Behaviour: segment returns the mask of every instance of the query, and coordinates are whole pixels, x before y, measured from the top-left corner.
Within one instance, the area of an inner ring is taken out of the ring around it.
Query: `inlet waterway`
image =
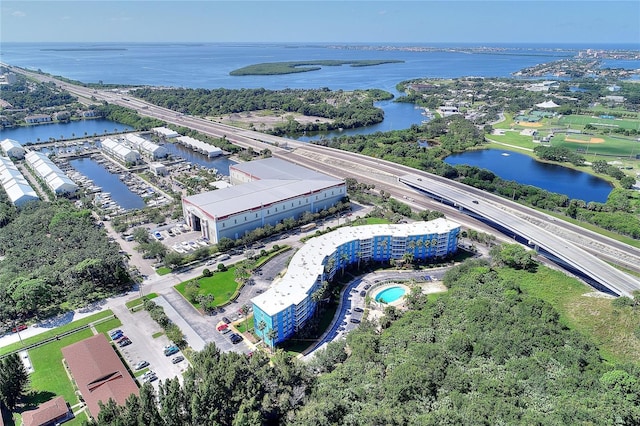
[[[140,196],[130,191],[128,187],[121,181],[118,176],[110,172],[99,163],[90,158],[78,158],[70,161],[70,165],[79,172],[93,181],[95,185],[101,187],[103,191],[111,193],[111,199],[123,208],[127,210],[133,209],[137,209],[145,207],[145,202]]]
[[[17,141],[22,144],[44,142],[48,142],[50,138],[59,139],[67,139],[87,137],[102,136],[111,133],[116,133],[135,130],[127,125],[105,119],[86,119],[64,123],[51,123],[0,129],[0,139],[10,138]]]
[[[514,181],[522,184],[535,186],[548,191],[566,195],[571,199],[576,199],[588,202],[606,202],[608,196],[612,189],[611,185],[606,181],[589,174],[557,165],[540,162],[531,157],[523,154],[495,149],[485,149],[450,155],[444,161],[451,165],[464,164],[490,170],[502,179]]]

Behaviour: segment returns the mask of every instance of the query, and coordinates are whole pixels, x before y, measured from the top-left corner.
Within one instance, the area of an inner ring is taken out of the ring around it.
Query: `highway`
[[[96,90],[70,84],[47,76],[6,65],[14,71],[42,81],[52,82],[71,93],[86,99],[93,98],[133,109],[141,115],[157,118],[169,123],[194,129],[213,137],[225,137],[234,144],[259,151],[268,148],[274,156],[314,169],[339,178],[353,177],[359,181],[373,183],[378,190],[382,190],[416,208],[426,208],[444,211],[448,218],[464,223],[480,224],[472,216],[486,218],[525,238],[533,245],[571,265],[616,294],[630,296],[633,291],[640,290],[640,280],[613,267],[608,262],[613,263],[632,271],[640,273],[640,250],[636,248],[582,228],[513,202],[454,181],[394,163],[361,155],[233,127],[196,117],[189,116],[133,98],[129,94],[111,90]],[[453,204],[452,208],[424,196],[420,189]]]

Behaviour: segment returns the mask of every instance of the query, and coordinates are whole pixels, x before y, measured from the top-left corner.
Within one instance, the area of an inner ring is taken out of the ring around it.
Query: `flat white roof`
[[[241,163],[230,166],[230,170],[234,171],[238,171],[250,176],[254,179],[275,179],[290,180],[294,179],[317,180],[321,180],[325,181],[334,179],[326,175],[278,158],[269,158]],[[336,183],[342,181],[335,179]]]
[[[156,127],[151,129],[157,133],[161,134],[166,137],[171,138],[180,136],[180,134],[168,128],[164,127]]]
[[[4,153],[9,153],[10,150],[14,149],[18,149],[24,152],[24,148],[18,141],[11,139],[6,139],[0,141],[0,147],[6,152]]]
[[[305,181],[301,180],[274,180],[270,179],[255,181],[232,187],[220,189],[187,197],[183,200],[188,204],[194,205],[209,215],[217,218],[226,216],[250,209],[256,208],[324,189],[336,185],[341,185],[342,181],[327,178],[326,180]]]
[[[337,247],[349,242],[357,240],[366,240],[378,236],[394,236],[405,237],[417,235],[440,234],[447,233],[461,226],[460,225],[444,218],[440,218],[427,222],[417,222],[406,224],[386,224],[342,227],[334,231],[308,240],[303,247],[296,252],[289,263],[285,276],[267,291],[255,297],[251,301],[268,315],[274,315],[291,305],[297,305],[304,301],[317,279],[324,271],[323,259],[334,253]]]

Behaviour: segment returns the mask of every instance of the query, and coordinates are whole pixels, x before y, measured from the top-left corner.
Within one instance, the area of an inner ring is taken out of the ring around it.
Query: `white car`
[[[139,361],[134,367],[135,370],[140,370],[143,368],[147,367],[149,364],[147,361],[143,360],[141,361]]]

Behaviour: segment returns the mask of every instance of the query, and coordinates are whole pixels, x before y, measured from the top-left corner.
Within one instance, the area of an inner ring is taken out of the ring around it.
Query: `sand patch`
[[[606,141],[602,138],[590,138],[588,141],[586,140],[577,139],[569,137],[565,137],[565,141],[568,142],[583,143],[592,144],[596,144],[603,143]]]
[[[334,121],[326,118],[313,116],[307,116],[297,113],[284,112],[270,113],[266,113],[263,111],[253,111],[249,112],[236,113],[220,116],[208,117],[210,120],[226,124],[234,125],[242,124],[247,125],[252,124],[254,129],[258,131],[262,131],[271,130],[278,126],[285,125],[290,117],[301,124],[318,123],[329,123]]]
[[[543,127],[543,124],[539,122],[520,122],[516,124],[523,127],[527,127],[536,128]]]

